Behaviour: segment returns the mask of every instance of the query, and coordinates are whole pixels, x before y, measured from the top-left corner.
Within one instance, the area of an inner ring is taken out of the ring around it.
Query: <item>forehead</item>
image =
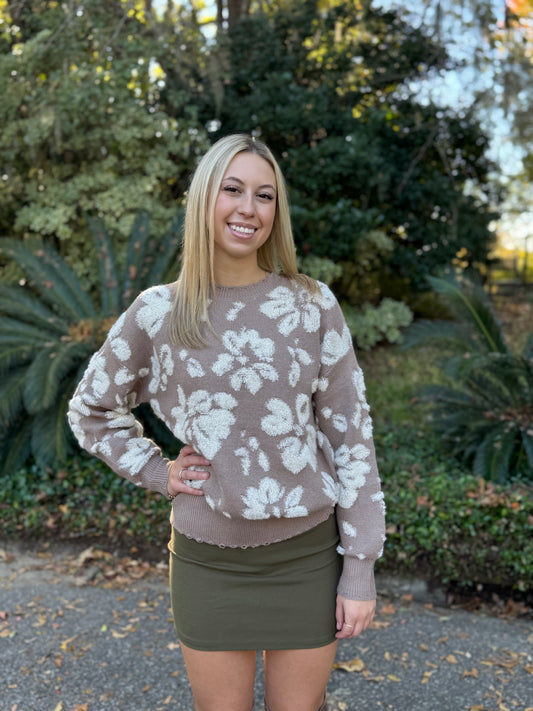
[[[224,180],[228,177],[234,177],[246,182],[254,182],[262,185],[269,184],[275,187],[276,183],[275,173],[270,163],[259,155],[247,152],[241,152],[232,159],[227,168],[224,175]]]

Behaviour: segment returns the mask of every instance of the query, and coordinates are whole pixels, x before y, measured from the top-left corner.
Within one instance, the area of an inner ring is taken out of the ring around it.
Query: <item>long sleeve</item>
[[[322,447],[328,449],[337,475],[338,497],[336,511],[341,543],[338,551],[344,556],[343,572],[338,587],[338,593],[349,599],[368,600],[376,598],[373,570],[376,559],[381,556],[385,538],[384,499],[380,486],[372,434],[372,423],[366,398],[363,374],[357,362],[350,334],[339,306],[337,304],[326,313],[327,320],[322,337],[321,369],[318,389],[314,396],[315,414],[319,430],[323,438]]]
[[[117,473],[137,485],[165,494],[167,489],[168,463],[155,443],[143,436],[143,429],[131,410],[143,402],[150,401],[150,383],[153,376],[153,346],[150,338],[161,326],[162,319],[169,310],[171,304],[167,288],[159,287],[146,292],[116,321],[99,351],[95,353],[70,402],[68,417],[71,428],[81,447],[104,461]]]

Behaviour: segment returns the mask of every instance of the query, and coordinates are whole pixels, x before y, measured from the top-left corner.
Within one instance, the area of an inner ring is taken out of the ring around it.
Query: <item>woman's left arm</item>
[[[323,312],[323,322],[320,375],[320,386],[314,396],[315,414],[323,448],[328,450],[335,469],[338,495],[336,510],[340,539],[339,551],[344,557],[342,574],[338,587],[338,621],[361,630],[370,623],[375,604],[374,563],[382,553],[385,537],[384,502],[380,484],[372,434],[372,423],[366,398],[363,374],[356,359],[351,336],[337,301]]]

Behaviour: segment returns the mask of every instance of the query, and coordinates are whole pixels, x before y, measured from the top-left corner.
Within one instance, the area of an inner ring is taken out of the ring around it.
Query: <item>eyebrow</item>
[[[227,176],[223,178],[223,182],[228,181],[232,181],[237,182],[242,185],[244,185],[244,182],[240,179],[236,177],[232,176]],[[266,184],[258,186],[258,190],[259,189],[269,188],[275,192],[276,192],[276,188],[273,185],[269,184]]]

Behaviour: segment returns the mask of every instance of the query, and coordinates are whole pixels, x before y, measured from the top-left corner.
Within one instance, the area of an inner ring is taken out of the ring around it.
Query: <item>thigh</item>
[[[254,696],[254,684],[256,661],[256,653],[252,651],[221,651],[211,652],[192,649],[181,643],[180,644],[197,711],[249,711],[253,708]]]
[[[288,650],[270,650],[264,652],[265,680],[265,698],[269,711],[317,711],[322,704],[336,654],[337,641],[325,646],[312,649]]]

